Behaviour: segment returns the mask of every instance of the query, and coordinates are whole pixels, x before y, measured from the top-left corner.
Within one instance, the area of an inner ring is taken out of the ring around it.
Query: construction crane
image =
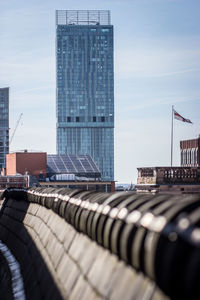
[[[20,121],[22,117],[23,113],[21,113],[17,121],[16,125],[12,134],[9,142],[9,146],[10,146],[16,131]]]

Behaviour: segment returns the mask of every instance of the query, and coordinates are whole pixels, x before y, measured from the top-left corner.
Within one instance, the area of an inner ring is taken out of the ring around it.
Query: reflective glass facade
[[[5,168],[6,166],[6,154],[9,153],[9,88],[0,88],[0,172],[4,166]]]
[[[91,155],[98,166],[102,174],[102,179],[107,180],[114,180],[114,86],[113,63],[113,26],[109,24],[110,20],[110,13],[104,10],[105,15],[99,11],[56,11],[56,51],[57,83],[57,154],[74,154],[76,155],[87,154]],[[64,16],[70,16],[70,12],[74,14],[71,19]]]

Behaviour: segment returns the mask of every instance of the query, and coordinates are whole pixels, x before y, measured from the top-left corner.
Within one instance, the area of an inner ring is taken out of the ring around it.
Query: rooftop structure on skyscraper
[[[56,107],[57,123],[57,154],[84,155],[91,155],[101,172],[103,180],[114,180],[114,83],[113,60],[113,27],[110,23],[110,11],[74,11],[58,10],[56,13],[56,45],[57,95]]]
[[[56,13],[56,25],[110,25],[110,11],[106,10],[57,10]]]

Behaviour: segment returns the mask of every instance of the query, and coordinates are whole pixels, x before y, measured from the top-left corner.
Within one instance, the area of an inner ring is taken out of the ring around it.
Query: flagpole
[[[172,116],[171,131],[171,168],[173,164],[173,126],[174,112],[174,107],[172,104]]]

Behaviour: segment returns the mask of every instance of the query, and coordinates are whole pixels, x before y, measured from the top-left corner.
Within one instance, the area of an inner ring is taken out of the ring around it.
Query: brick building
[[[198,138],[189,140],[184,140],[180,142],[181,158],[181,166],[184,167],[199,167],[200,165],[200,135]]]
[[[25,151],[23,152],[19,152],[7,154],[6,159],[6,171],[7,175],[14,175],[18,173],[22,175],[29,174],[34,176],[39,179],[41,177],[46,177],[47,161],[47,154],[42,152],[33,152],[33,153]]]

